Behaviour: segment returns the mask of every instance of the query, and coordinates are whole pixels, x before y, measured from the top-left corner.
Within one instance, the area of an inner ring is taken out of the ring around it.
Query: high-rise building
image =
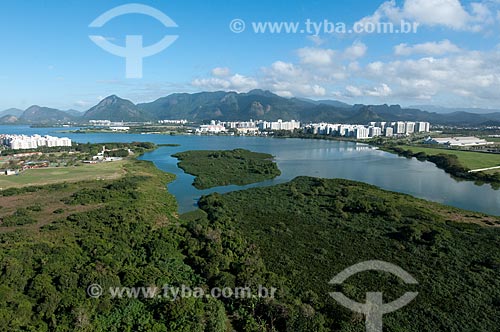
[[[410,135],[414,133],[415,131],[415,122],[406,122],[405,134],[408,135]]]
[[[428,122],[417,122],[416,125],[415,132],[430,132],[430,123]]]
[[[369,138],[369,129],[363,126],[357,126],[354,130],[354,135],[356,138],[357,139],[362,139]]]
[[[397,134],[405,134],[406,132],[406,123],[401,121],[399,121],[395,123],[395,127],[394,127],[396,135]]]

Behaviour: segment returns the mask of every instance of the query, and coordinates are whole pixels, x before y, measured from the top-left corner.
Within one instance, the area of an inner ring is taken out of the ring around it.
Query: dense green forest
[[[364,304],[366,291],[383,291],[386,303],[400,297],[406,291],[419,291],[417,299],[406,307],[384,317],[385,331],[496,331],[500,325],[500,231],[500,218],[469,212],[414,198],[406,195],[384,191],[370,185],[344,180],[330,180],[301,177],[288,183],[270,187],[257,188],[220,195],[214,194],[201,198],[200,206],[204,213],[190,214],[193,229],[206,228],[187,249],[190,256],[195,256],[200,263],[200,271],[217,271],[208,279],[216,281],[228,274],[238,281],[237,267],[242,263],[236,259],[225,269],[214,261],[198,257],[209,244],[206,238],[209,232],[219,232],[223,253],[226,242],[245,242],[258,253],[265,269],[262,275],[271,274],[270,282],[279,283],[280,291],[274,309],[266,307],[261,310],[266,322],[280,331],[365,331],[363,317],[339,306],[327,293],[340,290],[347,296]],[[401,266],[418,280],[419,286],[406,286],[400,279],[385,273],[366,272],[349,279],[339,289],[327,284],[337,273],[354,264],[367,260],[383,260]],[[232,260],[233,256],[226,254],[226,259]]]
[[[193,184],[197,189],[202,189],[233,184],[238,185],[244,185],[259,182],[277,177],[281,174],[277,166],[272,160],[273,156],[269,154],[253,152],[243,149],[236,149],[228,151],[190,151],[178,153],[172,156],[180,160],[178,166],[186,172],[196,176]]]
[[[131,161],[126,165],[127,175],[120,180],[95,182],[89,185],[83,183],[64,202],[68,209],[74,206],[91,206],[90,210],[74,213],[37,229],[29,228],[0,233],[0,331],[221,331],[226,319],[222,305],[214,299],[203,299],[199,301],[189,298],[174,303],[167,299],[112,299],[107,293],[98,299],[90,298],[85,291],[90,284],[98,283],[105,289],[111,286],[135,286],[172,284],[203,285],[203,279],[187,264],[179,249],[182,233],[175,214],[176,208],[175,198],[166,192],[165,184],[172,180],[172,176],[157,170],[152,163],[141,161]],[[0,205],[5,203],[15,192],[9,191],[6,196],[0,197]],[[31,190],[23,187],[17,195]]]
[[[327,294],[335,289],[363,303],[366,290],[384,292],[386,302],[410,290],[420,292],[416,300],[401,310],[384,316],[385,331],[495,331],[500,324],[500,287],[499,218],[461,210],[378,189],[369,185],[343,180],[329,180],[301,177],[285,184],[230,193],[205,196],[200,201],[200,210],[178,217],[174,197],[167,192],[165,186],[173,177],[157,169],[150,162],[131,160],[125,165],[126,174],[118,180],[97,181],[0,191],[0,206],[16,204],[30,217],[46,212],[52,216],[49,223],[22,223],[10,221],[15,227],[0,228],[0,331],[245,331],[364,331],[364,318],[338,305]],[[175,300],[159,297],[113,298],[106,291],[99,299],[88,296],[87,286],[98,283],[105,290],[111,287],[179,286],[200,287],[207,290],[213,287],[273,287],[277,289],[276,298],[241,298],[185,297]],[[328,285],[328,281],[347,266],[369,259],[384,260],[401,266],[419,280],[419,285],[408,286],[396,277],[380,273],[367,273],[351,278],[339,288]],[[37,206],[24,195],[40,195],[58,198]]]

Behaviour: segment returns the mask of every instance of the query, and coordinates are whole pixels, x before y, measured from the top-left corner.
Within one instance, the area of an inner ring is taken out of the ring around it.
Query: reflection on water
[[[181,147],[171,148],[165,147],[144,155],[143,159],[154,161],[159,168],[177,174],[177,179],[167,187],[176,196],[179,204],[179,212],[185,212],[194,209],[200,196],[213,192],[221,193],[258,186],[272,185],[285,182],[302,175],[329,178],[342,178],[369,183],[388,190],[400,192],[446,204],[466,209],[500,215],[500,191],[495,191],[488,185],[478,186],[470,182],[458,182],[431,163],[403,158],[367,146],[346,142],[288,139],[241,138],[226,137],[186,137],[177,139]],[[282,174],[276,179],[246,186],[231,186],[198,190],[191,185],[194,177],[185,173],[176,166],[177,160],[169,155],[179,151],[198,149],[231,149],[239,147],[251,150],[273,154]]]
[[[161,144],[181,144],[177,147],[162,147],[144,155],[141,159],[153,161],[161,170],[176,174],[176,180],[168,185],[169,191],[176,196],[181,213],[194,209],[199,196],[213,192],[222,193],[256,186],[271,185],[285,182],[302,175],[329,178],[342,178],[369,183],[385,189],[409,194],[418,197],[465,209],[500,215],[500,191],[495,191],[488,185],[478,186],[468,181],[458,182],[431,163],[404,158],[375,149],[367,145],[354,143],[319,140],[260,138],[256,137],[181,136],[125,134],[120,133],[86,134],[63,134],[56,132],[62,129],[46,128],[29,128],[25,126],[0,126],[0,133],[50,134],[56,136],[67,136],[75,141],[92,143],[145,141]],[[273,154],[282,174],[276,179],[242,187],[236,186],[219,187],[206,190],[198,190],[192,186],[193,178],[177,167],[177,160],[170,155],[182,151],[193,150],[230,149],[241,148]]]

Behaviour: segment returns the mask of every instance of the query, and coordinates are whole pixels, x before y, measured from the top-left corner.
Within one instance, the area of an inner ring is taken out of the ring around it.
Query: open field
[[[481,136],[481,138],[483,138],[489,142],[493,142],[500,143],[500,137],[495,137]]]
[[[26,192],[18,195],[10,196],[0,196],[0,220],[4,221],[10,216],[21,211],[26,211],[25,221],[27,223],[23,225],[1,225],[0,229],[0,233],[10,232],[21,229],[28,230],[38,230],[42,227],[51,223],[56,220],[63,220],[71,214],[87,211],[99,207],[99,204],[93,204],[83,205],[79,204],[71,205],[65,204],[64,200],[69,198],[73,194],[79,190],[96,188],[101,182],[90,181],[76,184],[63,184],[53,188],[49,186],[34,192]]]
[[[123,166],[126,161],[115,161],[117,162],[112,162],[96,164],[83,164],[80,166],[68,167],[46,168],[27,170],[18,175],[6,176],[0,176],[0,188],[5,189],[13,187],[19,187],[51,184],[65,182],[75,182],[91,180],[116,179],[124,174]]]
[[[490,142],[493,142],[500,143],[500,137],[482,137],[485,139]]]
[[[411,151],[414,153],[424,152],[428,155],[447,154],[456,155],[458,158],[461,165],[472,170],[476,169],[487,168],[491,167],[500,166],[500,154],[492,154],[468,151],[460,151],[447,149],[431,148],[411,146],[400,146],[400,148]]]

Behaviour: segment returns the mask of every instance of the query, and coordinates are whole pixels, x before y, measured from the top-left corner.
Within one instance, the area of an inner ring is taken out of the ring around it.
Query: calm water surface
[[[258,186],[271,185],[286,182],[301,175],[329,178],[342,178],[369,183],[385,189],[409,194],[418,197],[469,210],[479,211],[500,216],[500,191],[494,190],[488,185],[479,186],[467,181],[457,181],[431,163],[408,159],[374,149],[366,145],[347,142],[297,139],[280,139],[251,137],[183,136],[124,134],[75,134],[61,133],[62,128],[31,128],[24,126],[0,126],[0,133],[48,134],[55,136],[67,136],[78,142],[89,142],[93,143],[145,141],[161,144],[181,144],[177,147],[162,147],[141,157],[141,159],[152,161],[158,168],[176,175],[177,179],[168,185],[169,191],[176,196],[181,213],[195,209],[197,201],[201,195],[216,192],[221,193]],[[194,177],[185,173],[177,167],[177,159],[170,156],[175,153],[188,150],[229,149],[242,148],[254,151],[269,153],[274,156],[282,175],[272,180],[246,186],[228,186],[199,191],[191,185]]]

